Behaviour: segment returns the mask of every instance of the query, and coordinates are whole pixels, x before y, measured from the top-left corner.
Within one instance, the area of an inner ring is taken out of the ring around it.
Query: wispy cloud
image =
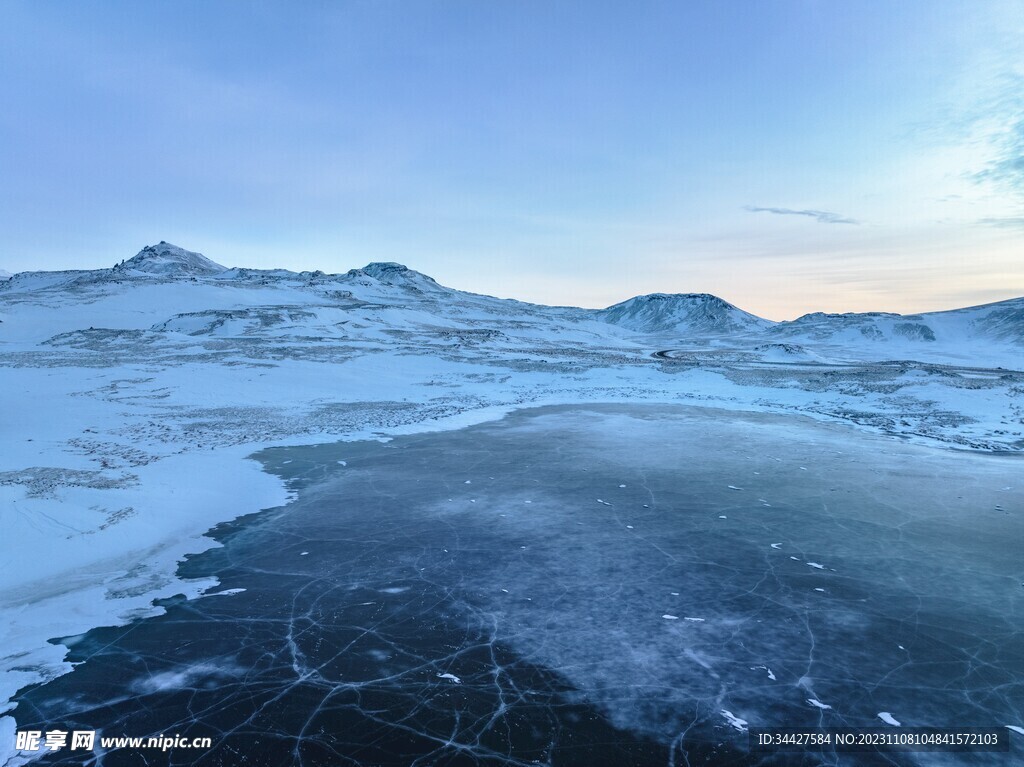
[[[859,225],[859,221],[841,215],[833,212],[807,209],[803,210],[798,210],[786,208],[772,207],[745,206],[744,209],[750,212],[764,212],[781,215],[796,215],[810,217],[816,219],[818,223],[835,224],[846,224]]]
[[[988,167],[976,174],[975,178],[980,181],[991,180],[1005,184],[1016,193],[1024,193],[1024,116],[1018,116],[1017,119],[992,140],[995,155]]]
[[[1024,194],[1024,117],[1022,117],[993,140],[994,158],[985,169],[975,174],[975,179],[979,181],[993,181],[1004,184],[1017,194]]]
[[[978,220],[979,224],[1004,228],[1019,228],[1024,229],[1024,216],[1010,216],[1008,217],[995,217],[983,218]]]
[[[993,181],[1018,194],[1024,194],[1024,97],[1021,92],[1024,87],[1024,76],[1017,73],[1004,74],[996,79],[998,83],[988,101],[982,104],[974,118],[978,139],[989,147],[989,161],[986,167],[972,175],[979,182]]]

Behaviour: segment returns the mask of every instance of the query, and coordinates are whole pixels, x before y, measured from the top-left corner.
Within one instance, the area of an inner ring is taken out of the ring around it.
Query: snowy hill
[[[903,315],[879,312],[834,314],[821,312],[815,312],[801,316],[795,320],[779,323],[770,330],[773,335],[788,337],[799,337],[814,341],[831,341],[858,344],[866,342],[898,340],[924,342],[934,342],[936,338],[934,331],[924,320],[922,315]]]
[[[0,269],[0,280],[6,280],[11,278],[14,275],[6,270]]]
[[[933,313],[926,315],[930,322],[940,327],[946,324],[967,324],[972,331],[982,336],[1024,344],[1024,297],[967,308]]]
[[[416,292],[447,292],[451,290],[440,285],[432,278],[398,263],[392,262],[373,262],[362,268],[350,270],[345,276],[347,280],[367,285],[371,284],[366,280],[370,279],[382,284],[397,287]]]
[[[155,245],[145,247],[134,257],[114,267],[114,271],[126,271],[165,277],[207,276],[225,272],[226,268],[195,252],[188,251],[163,241]]]
[[[598,317],[604,321],[639,333],[713,334],[720,335],[758,331],[769,327],[771,323],[739,309],[733,305],[715,296],[707,294],[668,294],[656,293],[632,298],[597,312]]]
[[[83,292],[90,293],[96,290],[111,290],[113,286],[129,281],[142,282],[177,281],[184,279],[208,278],[227,272],[225,268],[200,254],[186,250],[162,241],[156,245],[146,247],[133,257],[107,269],[20,272],[9,279],[3,286],[4,290],[25,296],[53,291],[58,291],[65,300],[73,300]]]
[[[769,329],[769,334],[783,338],[876,350],[894,355],[931,350],[958,351],[965,354],[981,353],[977,344],[1024,345],[1024,297],[985,305],[945,311],[908,315],[889,313],[857,313],[831,314],[818,312],[805,315],[793,321],[781,322]]]
[[[423,349],[486,345],[500,338],[504,344],[535,346],[539,343],[568,345],[617,343],[622,334],[596,319],[589,310],[541,306],[469,293],[442,286],[428,276],[396,263],[374,263],[340,274],[223,267],[200,254],[163,242],[142,249],[136,256],[109,269],[23,273],[0,285],[0,305],[19,310],[6,315],[0,340],[42,343],[59,348],[126,349],[135,343],[165,344],[177,335],[229,338],[301,339],[316,343],[340,339],[379,342],[397,338],[416,340]],[[295,354],[308,353],[309,349],[293,349]]]

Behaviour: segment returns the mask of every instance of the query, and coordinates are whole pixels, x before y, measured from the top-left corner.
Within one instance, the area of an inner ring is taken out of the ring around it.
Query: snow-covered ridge
[[[930,345],[961,345],[977,339],[983,339],[1018,344],[1024,343],[1024,297],[984,305],[944,311],[909,315],[877,312],[833,314],[821,312],[806,314],[795,320],[776,324],[770,330],[771,334],[779,337],[804,339],[811,341],[857,345],[874,342],[893,342],[899,345],[912,345],[926,347]]]
[[[994,337],[1024,343],[1024,297],[967,308],[933,313],[927,316],[938,322],[957,322],[965,319],[985,334]]]
[[[95,304],[100,295],[118,300],[123,308],[107,313],[98,310],[83,327],[92,327],[224,335],[237,331],[247,336],[274,333],[271,328],[290,325],[289,335],[303,336],[303,321],[283,323],[281,312],[292,306],[304,311],[311,305],[320,307],[307,316],[313,336],[352,336],[354,331],[372,326],[398,333],[409,327],[487,325],[491,331],[505,333],[517,326],[532,333],[573,326],[594,343],[603,335],[610,339],[650,337],[649,343],[665,346],[692,341],[755,344],[772,359],[816,358],[817,351],[797,354],[782,345],[823,348],[853,350],[857,359],[927,359],[935,355],[969,361],[972,357],[1004,359],[1008,351],[1024,346],[1024,298],[953,310],[912,315],[876,312],[839,314],[815,312],[791,321],[775,322],[755,316],[714,295],[699,293],[659,293],[637,296],[601,310],[546,306],[466,292],[441,285],[429,276],[394,262],[377,262],[340,274],[224,267],[198,253],[160,241],[110,269],[21,273],[0,282],[0,295],[13,300]],[[54,325],[50,336],[82,329],[70,315]],[[181,288],[172,299],[167,292],[171,284]],[[205,312],[205,319],[190,316],[197,312]]]

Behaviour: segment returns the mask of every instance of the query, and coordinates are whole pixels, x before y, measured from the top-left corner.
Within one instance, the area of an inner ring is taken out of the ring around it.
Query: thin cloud
[[[765,212],[780,215],[796,215],[810,217],[816,219],[818,223],[833,224],[844,224],[859,225],[859,221],[841,215],[833,212],[807,209],[805,210],[798,210],[786,208],[770,207],[745,206],[744,209],[750,212]]]
[[[1024,117],[1013,124],[996,140],[995,159],[983,170],[975,174],[975,179],[979,181],[995,181],[1004,184],[1018,194],[1024,193]]]
[[[974,130],[970,137],[977,143],[987,147],[989,156],[986,166],[967,176],[979,183],[994,183],[1013,194],[1019,196],[1024,195],[1024,94],[1024,75],[1016,72],[1003,72],[994,80],[987,98],[971,111]],[[1012,70],[1012,63],[1007,63],[1006,68]]]
[[[1024,216],[1011,216],[1013,217],[987,218],[978,219],[979,224],[1004,228],[1019,228],[1024,229]]]

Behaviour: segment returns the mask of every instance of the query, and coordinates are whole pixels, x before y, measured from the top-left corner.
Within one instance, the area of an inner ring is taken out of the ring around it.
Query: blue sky
[[[11,270],[105,267],[163,239],[231,265],[341,271],[375,260],[400,261],[454,287],[547,303],[603,306],[643,292],[712,292],[760,315],[783,320],[814,309],[918,311],[981,303],[1024,293],[1024,2],[778,0],[774,2],[426,2],[236,3],[0,3],[0,268]]]

